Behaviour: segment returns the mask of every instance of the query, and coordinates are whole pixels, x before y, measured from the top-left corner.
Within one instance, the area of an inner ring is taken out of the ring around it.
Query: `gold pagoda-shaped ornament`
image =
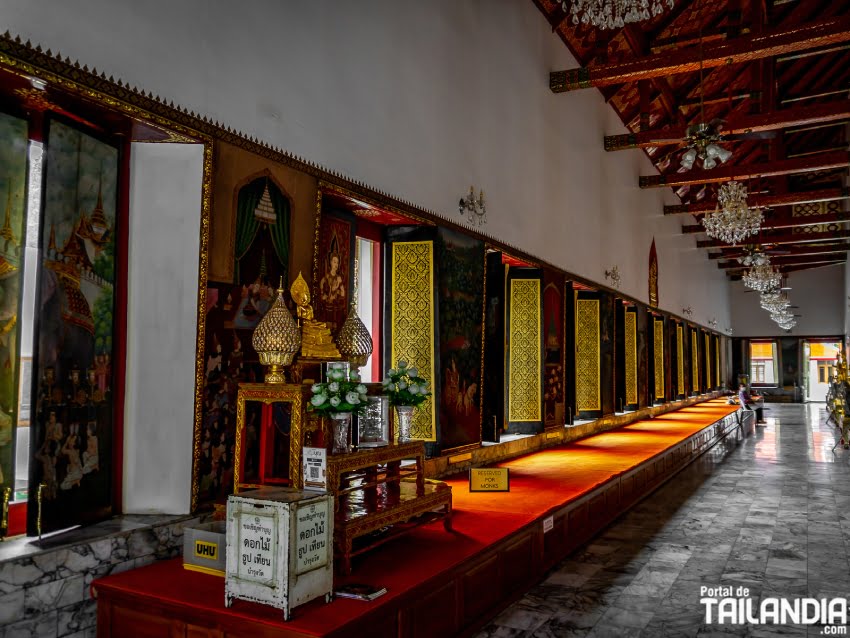
[[[359,275],[358,270],[358,260],[354,259],[354,281],[353,300],[351,304],[349,313],[336,338],[336,344],[342,356],[354,366],[358,368],[365,365],[373,351],[373,343],[371,335],[357,313],[357,295]]]
[[[294,356],[298,353],[302,342],[301,334],[295,321],[287,308],[283,298],[283,282],[282,276],[275,301],[255,329],[252,338],[252,345],[258,354],[260,363],[269,367],[265,377],[266,383],[278,384],[286,382],[282,368],[291,364]]]

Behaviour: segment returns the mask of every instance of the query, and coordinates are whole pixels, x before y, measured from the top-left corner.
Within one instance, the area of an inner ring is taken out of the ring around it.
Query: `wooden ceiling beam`
[[[832,252],[841,252],[850,250],[850,243],[846,240],[837,240],[832,242],[826,242],[821,244],[794,246],[788,246],[784,249],[789,255],[806,256]],[[753,247],[747,246],[728,246],[715,253],[709,252],[708,256],[710,260],[729,259],[740,257],[753,251]]]
[[[699,169],[681,172],[658,175],[639,176],[639,188],[651,188],[722,182],[732,180],[744,180],[760,177],[767,177],[849,167],[850,163],[850,153],[843,150],[815,155],[747,165],[724,165],[708,170]]]
[[[556,93],[623,83],[681,73],[698,71],[701,64],[705,68],[748,62],[766,57],[788,54],[834,44],[850,41],[850,15],[843,16],[766,30],[762,33],[744,36],[732,40],[713,43],[703,47],[692,47],[682,50],[667,51],[624,62],[550,72],[550,89]]]
[[[761,114],[740,115],[730,119],[723,127],[722,134],[727,135],[773,131],[794,126],[802,126],[850,120],[850,99],[839,101],[785,109]],[[612,151],[670,145],[682,145],[688,127],[681,125],[629,134],[605,136],[604,145],[606,151]]]
[[[820,255],[804,256],[777,256],[771,258],[771,264],[776,266],[791,265],[831,262],[846,261],[846,252],[842,251],[837,251]],[[747,270],[750,268],[741,264],[736,260],[722,261],[718,263],[718,268],[724,270]]]
[[[850,199],[850,188],[842,188],[822,189],[813,191],[793,192],[777,195],[749,196],[748,201],[750,208],[761,208],[832,201]],[[664,215],[683,214],[702,215],[715,210],[717,206],[716,198],[711,200],[692,204],[672,205],[664,205]]]
[[[819,233],[788,233],[764,236],[760,237],[758,243],[763,244],[802,244],[850,238],[850,230],[844,230],[842,231],[830,231]],[[715,248],[729,246],[724,241],[713,240],[697,240],[697,248]]]
[[[850,213],[846,212],[838,212],[829,214],[806,216],[802,216],[772,220],[768,220],[762,223],[761,229],[784,229],[826,224],[844,223],[850,220]],[[682,234],[694,234],[706,232],[702,224],[695,224],[682,226]]]

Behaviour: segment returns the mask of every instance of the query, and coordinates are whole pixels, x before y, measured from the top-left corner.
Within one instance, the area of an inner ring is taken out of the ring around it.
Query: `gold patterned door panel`
[[[638,391],[637,384],[638,372],[637,349],[637,316],[636,312],[625,311],[625,381],[626,405],[637,405],[638,401]]]
[[[541,373],[542,369],[541,350],[540,279],[509,279],[509,357],[508,380],[508,421],[512,423],[519,422],[538,422],[542,420],[541,391]]]
[[[599,300],[576,298],[576,403],[578,412],[601,410],[600,381],[600,355],[599,351],[600,343]]]
[[[699,383],[699,361],[698,340],[696,330],[691,330],[691,358],[692,380],[692,391],[698,393],[700,388]]]
[[[685,395],[685,383],[684,374],[685,370],[684,361],[683,325],[677,325],[676,329],[677,347],[677,394],[683,396]]]
[[[721,378],[721,355],[720,340],[718,336],[715,336],[715,385],[718,387],[722,385]]]
[[[665,399],[665,389],[664,385],[665,381],[664,370],[664,321],[661,319],[654,319],[654,373],[655,399]]]
[[[429,241],[391,242],[391,365],[395,366],[399,360],[405,360],[409,365],[418,368],[420,375],[430,380],[432,387],[436,384],[434,343],[435,337],[435,320],[433,272],[433,242]],[[436,441],[436,414],[430,397],[414,411],[411,432],[412,438],[431,442]]]

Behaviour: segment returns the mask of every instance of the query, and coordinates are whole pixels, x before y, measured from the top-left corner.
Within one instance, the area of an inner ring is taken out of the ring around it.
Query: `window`
[[[750,359],[751,361],[750,372],[751,383],[767,385],[774,385],[777,383],[778,373],[777,347],[775,342],[753,342],[750,346]]]
[[[373,342],[373,353],[361,369],[361,377],[364,382],[377,382],[381,380],[380,360],[379,351],[380,345],[378,335],[380,335],[380,287],[377,283],[380,275],[380,242],[358,236],[356,240],[357,276],[357,311],[360,318],[372,336]]]

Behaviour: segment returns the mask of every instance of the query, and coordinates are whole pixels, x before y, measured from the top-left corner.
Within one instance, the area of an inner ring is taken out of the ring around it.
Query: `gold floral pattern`
[[[576,299],[576,403],[578,411],[601,410],[600,394],[600,367],[599,352],[600,336],[599,313],[599,300],[593,299]]]
[[[691,330],[692,340],[691,354],[692,370],[692,388],[693,392],[699,392],[699,358],[697,334],[695,330]]]
[[[410,366],[417,367],[421,375],[434,384],[434,320],[433,277],[433,242],[427,241],[392,243],[391,284],[391,359],[393,366],[400,360],[406,360]],[[414,411],[411,428],[411,438],[427,441],[436,441],[435,415],[431,396]]]
[[[661,319],[654,319],[654,373],[655,399],[665,399],[664,376],[664,321]]]
[[[711,352],[710,337],[708,333],[705,333],[705,359],[706,373],[705,378],[707,387],[709,388],[713,387],[712,376],[711,356]]]
[[[637,317],[636,313],[626,311],[625,316],[625,381],[626,405],[636,405],[638,401],[637,378],[637,344],[636,333]]]
[[[677,391],[678,395],[685,395],[684,362],[684,348],[683,325],[677,325]]]
[[[541,421],[541,345],[540,322],[540,281],[536,279],[513,279],[510,283],[510,310],[509,375],[508,379],[509,401],[509,422]]]

